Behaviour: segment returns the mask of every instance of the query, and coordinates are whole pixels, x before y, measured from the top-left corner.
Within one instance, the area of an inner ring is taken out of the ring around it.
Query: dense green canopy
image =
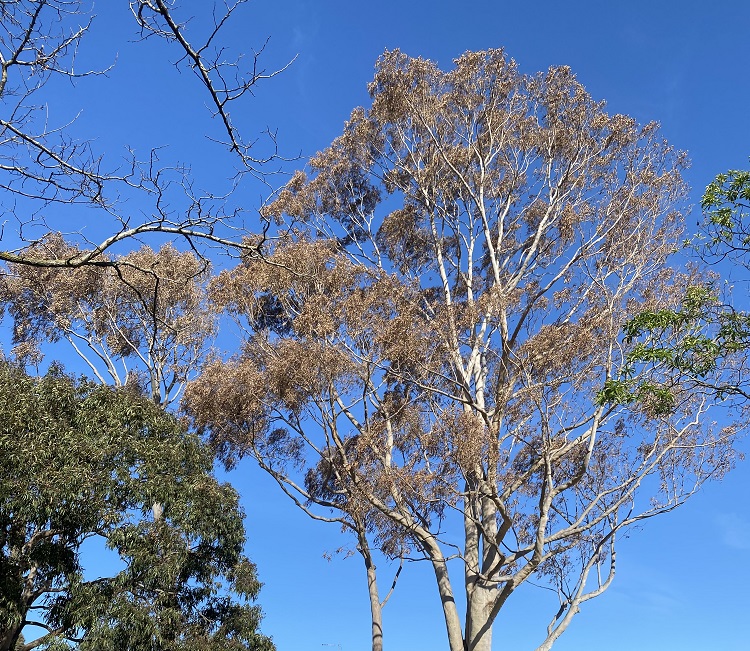
[[[0,650],[14,649],[23,628],[35,623],[48,631],[43,637],[26,627],[24,648],[70,648],[71,643],[82,650],[273,649],[271,641],[256,631],[261,617],[260,607],[249,604],[261,588],[253,565],[241,554],[245,538],[241,511],[235,490],[213,478],[211,457],[197,438],[186,431],[179,421],[136,392],[74,380],[55,367],[45,377],[35,378],[4,360],[0,364],[0,618]],[[91,539],[100,539],[115,553],[93,560]]]

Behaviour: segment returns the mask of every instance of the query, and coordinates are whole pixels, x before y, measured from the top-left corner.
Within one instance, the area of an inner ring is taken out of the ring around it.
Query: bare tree
[[[91,76],[106,75],[112,64],[106,63],[99,69],[79,69],[75,58],[95,19],[94,5],[78,0],[13,0],[0,3],[0,188],[6,192],[2,204],[5,222],[0,237],[7,243],[0,248],[0,260],[14,263],[66,267],[107,263],[98,256],[118,242],[154,231],[189,240],[252,249],[247,240],[241,243],[232,223],[238,211],[227,208],[222,192],[197,191],[185,165],[163,162],[158,141],[148,153],[127,150],[129,143],[123,142],[125,157],[119,161],[105,159],[90,142],[74,137],[72,124],[60,120],[59,93],[55,93],[54,84],[64,78],[75,86]],[[246,141],[231,118],[230,109],[261,81],[281,72],[262,69],[260,61],[261,48],[246,60],[239,53],[235,60],[220,42],[223,29],[247,1],[204,3],[197,21],[175,0],[131,0],[130,6],[137,31],[144,41],[163,39],[168,57],[173,55],[176,68],[192,71],[197,79],[198,99],[208,102],[224,136],[215,138],[229,148],[237,164],[226,176],[249,172],[261,178],[269,162],[278,157],[273,134],[269,132],[269,146],[262,155],[256,140]],[[108,225],[108,237],[91,242],[78,233],[80,250],[68,258],[25,257],[24,250],[49,232],[63,229],[48,222],[48,213],[62,214],[61,222],[79,229],[80,219],[65,219],[64,215],[81,214],[82,207],[88,217]],[[135,197],[143,207],[134,215],[126,202]]]
[[[560,596],[537,650],[549,649],[584,603],[606,591],[615,576],[616,539],[628,526],[679,507],[707,479],[719,477],[734,463],[734,438],[746,424],[742,418],[722,429],[706,418],[717,398],[659,359],[631,362],[634,342],[622,337],[622,325],[642,310],[676,309],[687,288],[700,282],[693,272],[680,273],[666,264],[681,235],[684,157],[662,140],[655,125],[640,126],[626,115],[611,115],[587,94],[567,67],[527,77],[499,51],[464,54],[449,73],[395,51],[381,57],[371,86],[372,108],[354,110],[342,136],[310,162],[311,178],[300,172],[267,210],[285,229],[266,256],[271,266],[249,258],[213,282],[215,300],[248,325],[246,340],[233,360],[213,363],[187,390],[187,408],[227,458],[250,454],[308,509],[315,509],[321,480],[334,498],[323,506],[343,514],[362,513],[382,541],[404,544],[433,567],[451,651],[490,651],[494,621],[519,586],[531,580],[547,584]],[[454,598],[459,585],[466,595],[466,612],[462,618]],[[463,567],[459,583],[448,568],[452,558]]]

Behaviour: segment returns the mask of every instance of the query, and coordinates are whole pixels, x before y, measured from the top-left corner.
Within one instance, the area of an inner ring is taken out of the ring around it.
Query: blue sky
[[[261,61],[271,70],[297,58],[285,73],[258,86],[256,96],[235,107],[233,117],[247,135],[274,128],[283,154],[308,156],[330,144],[354,107],[365,103],[375,60],[387,48],[433,59],[445,68],[464,51],[503,46],[524,72],[532,73],[559,64],[569,65],[594,98],[607,100],[610,111],[630,114],[643,122],[657,120],[670,143],[689,152],[693,164],[686,177],[693,188],[692,203],[698,205],[703,187],[720,171],[750,165],[750,86],[748,82],[750,4],[744,1],[638,0],[617,3],[588,0],[523,2],[388,0],[370,4],[339,0],[254,0],[239,13],[226,38],[234,52],[250,51],[271,37]],[[722,483],[711,485],[679,511],[647,523],[620,546],[618,576],[607,594],[588,604],[556,645],[558,651],[746,650],[749,645],[745,623],[750,567],[745,561],[750,550],[750,467],[744,463]],[[83,111],[74,128],[94,139],[95,148],[115,162],[128,144],[144,154],[151,145],[167,145],[163,156],[190,163],[199,186],[226,189],[233,161],[203,136],[209,114],[202,97],[196,102],[194,78],[169,64],[169,51],[155,43],[137,47],[127,40],[135,36],[125,2],[99,1],[92,33],[81,52],[81,65],[117,62],[109,77],[56,86],[52,116],[59,123]],[[325,644],[351,651],[369,648],[369,615],[364,571],[359,557],[324,559],[346,542],[335,526],[311,522],[282,497],[271,481],[246,461],[228,476],[242,493],[250,539],[248,550],[266,584],[260,598],[266,614],[263,630],[274,637],[280,651],[320,651]],[[390,651],[447,648],[439,601],[427,565],[408,565],[385,612],[385,643]],[[533,649],[541,640],[555,597],[530,586],[518,594],[495,625],[495,649]],[[247,180],[235,199],[248,210],[247,224],[266,189]],[[199,14],[205,1],[185,0],[182,14]],[[701,215],[694,209],[687,226],[693,230]],[[90,231],[107,228],[90,223]]]

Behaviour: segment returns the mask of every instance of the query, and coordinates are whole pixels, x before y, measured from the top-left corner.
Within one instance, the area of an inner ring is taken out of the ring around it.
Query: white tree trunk
[[[488,583],[486,575],[491,573],[497,559],[495,549],[484,540],[484,536],[497,534],[496,508],[490,499],[467,498],[464,507],[465,544],[464,551],[466,599],[467,603],[465,633],[465,651],[491,651],[492,635],[492,613],[498,594],[496,584]],[[467,484],[465,490],[468,495],[471,487]],[[482,523],[482,528],[477,524],[480,519]]]
[[[370,602],[371,616],[372,651],[383,651],[383,635],[382,608],[379,597],[376,578],[376,568],[369,553],[363,553],[367,573],[368,589]]]
[[[460,618],[458,614],[445,560],[441,556],[438,551],[438,557],[432,556],[432,563],[436,578],[443,609],[449,641],[450,651],[465,651],[465,649]]]
[[[470,600],[467,604],[466,635],[466,651],[491,651],[492,641],[492,624],[490,620],[491,611],[497,594],[497,589],[484,586],[480,583],[474,586]]]

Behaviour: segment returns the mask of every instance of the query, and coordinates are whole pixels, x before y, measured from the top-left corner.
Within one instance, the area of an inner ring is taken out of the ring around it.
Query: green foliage
[[[631,405],[638,402],[650,416],[657,417],[669,415],[675,408],[675,397],[672,391],[665,385],[647,381],[643,381],[637,384],[625,379],[608,379],[603,388],[597,395],[597,404],[604,405]]]
[[[648,332],[656,330],[681,329],[705,315],[708,309],[718,302],[715,294],[710,286],[692,286],[687,288],[679,310],[662,310],[654,312],[643,312],[627,322],[623,328],[626,344]]]
[[[733,245],[745,246],[750,244],[750,239],[745,230],[747,226],[744,222],[748,208],[750,208],[750,171],[730,170],[725,173],[719,174],[707,188],[703,196],[701,205],[707,220],[707,225],[713,232],[713,243],[723,242]]]
[[[597,404],[630,404],[638,401],[654,415],[669,414],[675,405],[675,397],[669,386],[675,382],[675,375],[704,379],[718,368],[722,359],[738,350],[741,341],[747,341],[750,336],[747,319],[739,318],[737,314],[724,311],[710,286],[693,286],[687,288],[680,307],[674,310],[644,311],[623,325],[623,343],[629,347],[618,379],[608,379],[597,395]]]
[[[44,378],[34,378],[4,361],[0,363],[0,625],[0,649],[11,649],[26,621],[42,619],[51,631],[41,648],[70,648],[66,641],[73,641],[81,651],[118,651],[274,649],[270,640],[257,632],[261,616],[260,607],[247,603],[256,597],[260,587],[253,565],[242,555],[244,529],[236,491],[212,477],[212,459],[197,437],[185,432],[179,421],[139,394],[74,380],[55,367]],[[120,557],[120,567],[93,580],[84,575],[87,557],[81,545],[90,538],[100,538]]]
[[[721,303],[713,287],[704,285],[688,287],[680,307],[674,310],[645,311],[626,323],[623,329],[624,343],[630,347],[619,378],[608,380],[597,396],[598,404],[629,404],[638,400],[656,398],[657,409],[667,409],[670,403],[666,386],[646,380],[636,387],[630,378],[645,367],[651,367],[654,377],[661,372],[662,382],[676,374],[691,378],[704,389],[713,390],[720,400],[732,395],[750,397],[740,374],[727,373],[726,368],[739,368],[738,356],[750,349],[750,314]],[[750,171],[731,170],[718,176],[707,187],[702,199],[707,235],[702,253],[707,260],[729,258],[744,267],[750,268],[750,226],[747,221],[750,204]]]
[[[725,173],[719,174],[707,188],[702,198],[702,208],[704,212],[704,247],[702,254],[709,260],[722,260],[726,258],[743,267],[750,268],[750,259],[747,254],[750,244],[750,171],[730,170]]]

